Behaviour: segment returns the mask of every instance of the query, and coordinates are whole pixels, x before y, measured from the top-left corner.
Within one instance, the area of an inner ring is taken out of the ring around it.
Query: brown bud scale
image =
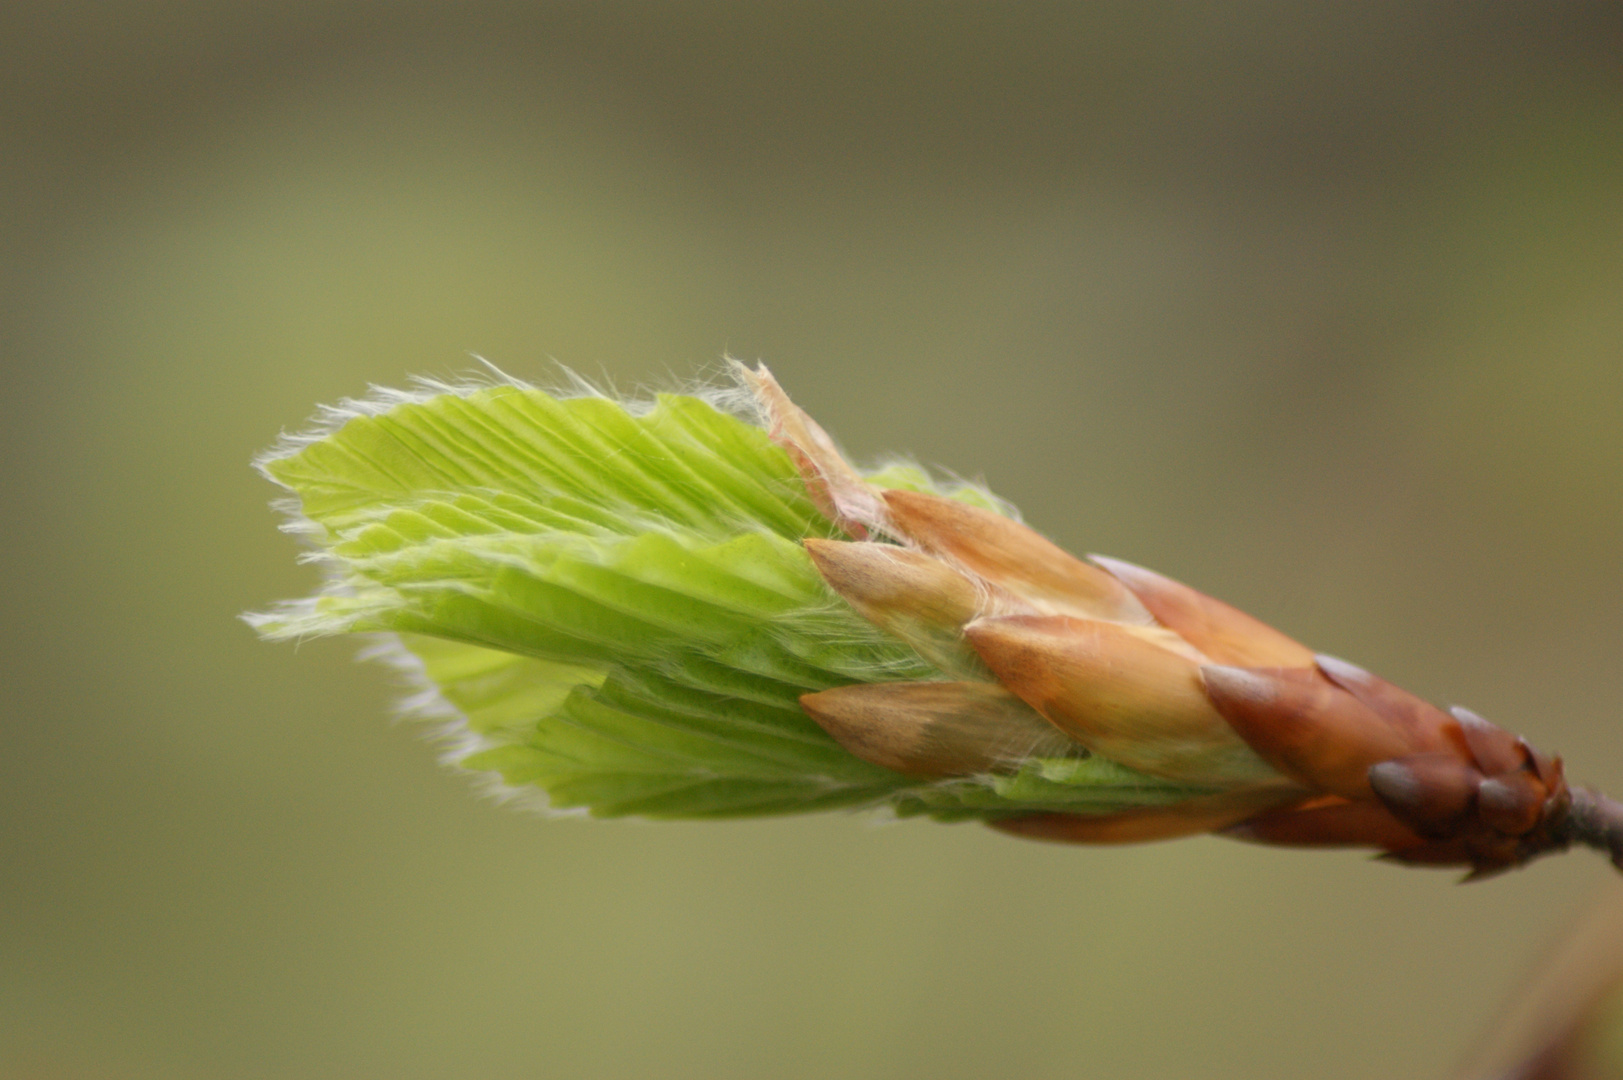
[[[1566,785],[1562,763],[1466,709],[1444,710],[1348,662],[1318,654],[1244,612],[1152,571],[1100,555],[1083,562],[1014,519],[942,495],[877,488],[841,457],[831,438],[762,369],[745,373],[770,430],[800,471],[809,495],[855,543],[808,539],[805,548],[829,587],[878,628],[904,641],[955,682],[852,686],[803,697],[804,709],[852,754],[918,777],[949,777],[1016,768],[1023,754],[1088,751],[1149,774],[1221,790],[1167,806],[1101,815],[1046,813],[1011,817],[995,824],[1007,833],[1066,842],[1117,844],[1217,830],[1235,838],[1284,846],[1372,846],[1401,864],[1466,867],[1482,878],[1577,842],[1607,850],[1623,870],[1623,804]]]

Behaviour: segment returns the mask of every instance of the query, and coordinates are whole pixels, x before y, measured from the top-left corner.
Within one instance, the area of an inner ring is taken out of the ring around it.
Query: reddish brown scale
[[[1321,656],[1313,669],[1241,669],[1210,666],[1202,670],[1207,692],[1222,715],[1261,757],[1299,781],[1350,801],[1344,809],[1333,805],[1271,812],[1227,830],[1230,834],[1267,843],[1319,846],[1369,843],[1405,864],[1471,866],[1474,878],[1524,863],[1539,854],[1567,846],[1563,828],[1567,799],[1559,762],[1536,753],[1526,743],[1467,710],[1455,709],[1452,715],[1353,665]]]
[[[1461,757],[1467,749],[1467,740],[1459,721],[1448,713],[1413,694],[1351,663],[1324,654],[1315,657],[1315,665],[1325,677],[1356,698],[1384,720],[1416,753],[1444,753]]]
[[[1356,800],[1372,797],[1367,774],[1371,764],[1412,753],[1417,749],[1373,711],[1312,668],[1239,668],[1208,666],[1201,669],[1205,690],[1220,714],[1260,757],[1287,775],[1313,788]]]
[[[1456,705],[1451,711],[1461,728],[1470,753],[1481,770],[1487,775],[1495,775],[1521,768],[1526,760],[1525,743],[1472,711]]]
[[[1174,631],[1216,663],[1241,667],[1293,667],[1310,665],[1314,658],[1311,650],[1252,616],[1163,575],[1126,562],[1093,554],[1090,559],[1125,585],[1161,624]]]
[[[1415,865],[1445,867],[1472,866],[1475,856],[1471,848],[1461,839],[1427,841],[1421,844],[1389,850],[1380,856],[1383,860]]]
[[[1309,847],[1372,847],[1390,850],[1411,847],[1424,843],[1423,839],[1379,803],[1349,801],[1336,796],[1322,796],[1294,807],[1265,812],[1224,830],[1225,835],[1238,839],[1278,846]]]
[[[1475,787],[1471,812],[1463,816],[1452,828],[1416,829],[1427,834],[1431,841],[1421,846],[1389,850],[1388,858],[1414,865],[1467,866],[1474,870],[1467,880],[1475,880],[1523,864],[1537,856],[1566,848],[1572,840],[1565,827],[1571,797],[1564,786],[1551,793],[1544,787],[1529,761],[1527,768],[1480,780]],[[1396,813],[1407,820],[1404,808],[1388,801]]]
[[[1100,557],[1083,563],[1013,519],[939,494],[878,489],[843,459],[829,435],[791,402],[767,371],[739,370],[755,392],[773,439],[788,451],[814,502],[851,537],[882,537],[884,544],[807,540],[806,549],[826,582],[868,620],[967,682],[842,687],[802,698],[804,709],[853,755],[898,771],[932,779],[1010,770],[1034,753],[1075,752],[1071,739],[1103,757],[1150,774],[1207,784],[1219,794],[1106,815],[1040,813],[1002,820],[995,827],[1023,836],[1082,843],[1132,842],[1211,831],[1278,846],[1370,846],[1405,864],[1470,867],[1472,879],[1487,876],[1577,842],[1606,851],[1623,871],[1623,805],[1589,790],[1569,791],[1560,762],[1466,709],[1445,711],[1358,667],[1314,652],[1242,611],[1143,567]]]
[[[1519,740],[1524,748],[1530,756],[1536,774],[1547,789],[1553,791],[1564,786],[1564,768],[1562,760],[1559,756],[1550,758],[1530,746],[1523,740]]]
[[[1269,764],[1294,779],[1328,795],[1259,814],[1222,830],[1228,835],[1259,842],[1295,846],[1374,846],[1396,860],[1415,864],[1469,866],[1481,877],[1565,844],[1559,835],[1567,801],[1559,759],[1551,759],[1467,709],[1446,711],[1346,661],[1314,654],[1250,616],[1163,576],[1127,563],[1097,557],[1093,560],[1127,586],[1156,619],[1219,663],[1200,670],[1207,695],[1230,726]]]
[[[1430,839],[1446,839],[1455,835],[1464,824],[1473,807],[1482,778],[1481,772],[1457,757],[1441,754],[1421,754],[1379,763],[1369,769],[1369,779],[1375,794],[1391,812],[1421,835]]]
[[[1496,831],[1507,835],[1520,836],[1532,830],[1539,822],[1548,793],[1541,782],[1526,773],[1505,775],[1484,780],[1477,789],[1478,813],[1484,823]]]

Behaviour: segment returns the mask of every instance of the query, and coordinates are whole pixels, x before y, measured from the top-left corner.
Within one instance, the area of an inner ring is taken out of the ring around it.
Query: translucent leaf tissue
[[[313,432],[285,439],[257,465],[291,494],[282,507],[326,574],[320,593],[247,618],[271,640],[363,632],[419,686],[412,709],[442,719],[450,759],[513,796],[604,817],[694,818],[769,815],[847,807],[990,823],[1010,833],[1071,842],[1133,842],[1211,831],[1278,845],[1373,847],[1406,864],[1463,866],[1482,877],[1580,841],[1623,858],[1619,805],[1566,783],[1561,764],[1466,710],[1443,711],[1346,662],[1320,656],[1250,616],[1152,572],[1111,559],[1078,560],[1023,525],[1010,506],[976,485],[938,480],[910,463],[859,471],[762,368],[732,367],[734,386],[628,403],[580,385],[556,394],[504,377],[476,384],[423,383],[326,410]]]

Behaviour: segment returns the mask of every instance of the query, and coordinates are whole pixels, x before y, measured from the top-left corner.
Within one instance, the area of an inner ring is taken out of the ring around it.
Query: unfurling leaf
[[[944,483],[906,463],[864,473],[764,370],[734,365],[739,389],[624,404],[583,388],[560,396],[508,379],[481,385],[424,384],[329,410],[316,432],[286,440],[259,467],[288,491],[289,528],[310,542],[327,578],[319,595],[248,618],[270,639],[366,632],[418,683],[417,710],[449,719],[450,759],[516,793],[603,816],[724,817],[868,806],[947,820],[983,819],[1012,834],[1073,843],[1131,842],[1214,831],[1273,845],[1375,847],[1401,863],[1468,866],[1481,877],[1578,840],[1608,848],[1623,866],[1623,807],[1565,785],[1561,764],[1464,709],[1449,714],[1348,663],[1319,655],[1247,614],[1146,569],[1103,557],[1080,561],[1024,525],[1005,503],[976,486]]]
[[[811,551],[832,567],[847,535],[818,506],[789,453],[771,441],[752,413],[683,394],[631,406],[592,395],[562,397],[512,381],[480,386],[429,385],[331,409],[317,431],[285,441],[259,463],[264,474],[289,490],[290,529],[310,541],[327,580],[320,594],[249,618],[264,636],[277,640],[359,632],[382,635],[381,652],[416,680],[418,710],[451,720],[446,746],[459,766],[493,776],[508,794],[541,796],[554,809],[584,808],[601,816],[714,817],[889,806],[905,814],[992,818],[1047,808],[1119,809],[1163,800],[1188,786],[1128,772],[1084,773],[1002,793],[999,786],[1029,758],[1081,759],[1087,753],[1007,692],[999,692],[1002,710],[1025,715],[974,768],[960,761],[950,778],[921,779],[902,759],[851,754],[801,706],[800,698],[855,685],[924,683],[934,687],[965,671],[984,677],[984,667],[950,622],[974,615],[974,586],[934,561],[887,543],[880,556],[963,586],[936,609],[898,612],[888,628],[876,594],[870,623],[825,582]],[[998,503],[977,489],[933,484],[934,491],[982,508]],[[923,742],[939,744],[953,723],[941,718]],[[845,560],[847,583],[860,574],[856,558]]]

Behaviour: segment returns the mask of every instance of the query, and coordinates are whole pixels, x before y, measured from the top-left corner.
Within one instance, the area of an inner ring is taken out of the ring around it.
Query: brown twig
[[[1619,870],[1623,870],[1623,804],[1598,792],[1582,788],[1574,788],[1571,793],[1571,804],[1565,817],[1556,830],[1558,836],[1569,843],[1576,843],[1609,853],[1613,863]]]

